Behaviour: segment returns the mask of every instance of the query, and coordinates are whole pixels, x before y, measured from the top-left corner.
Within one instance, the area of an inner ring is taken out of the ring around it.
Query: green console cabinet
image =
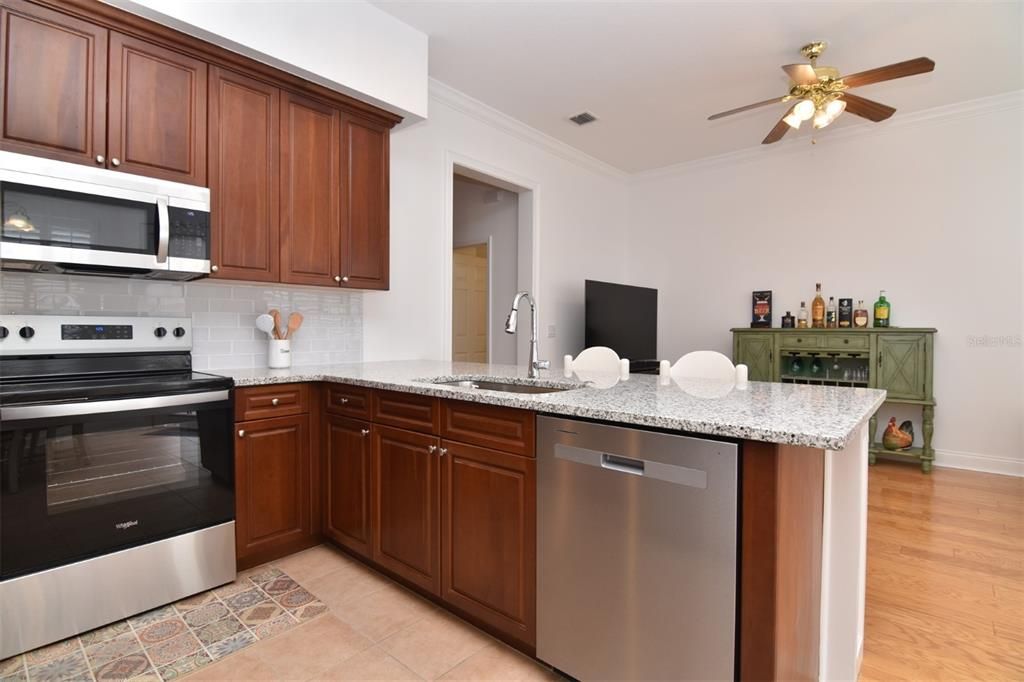
[[[733,329],[733,362],[748,365],[750,380],[825,385],[878,388],[887,390],[887,403],[919,405],[922,411],[921,428],[922,446],[896,452],[884,449],[880,442],[871,442],[870,461],[874,463],[876,455],[918,461],[925,472],[930,472],[934,458],[932,442],[934,419],[933,371],[934,367],[933,343],[936,330],[932,328],[892,328],[855,329]],[[869,422],[871,438],[877,438],[877,412]]]

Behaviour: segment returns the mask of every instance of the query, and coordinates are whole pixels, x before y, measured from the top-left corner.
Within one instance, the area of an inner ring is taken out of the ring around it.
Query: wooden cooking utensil
[[[274,339],[282,339],[280,330],[282,329],[281,314],[279,310],[275,308],[268,311],[274,322],[273,334],[272,335]]]
[[[302,313],[294,312],[290,314],[288,321],[288,326],[283,338],[288,339],[290,338],[292,334],[298,330],[302,324],[304,319]]]

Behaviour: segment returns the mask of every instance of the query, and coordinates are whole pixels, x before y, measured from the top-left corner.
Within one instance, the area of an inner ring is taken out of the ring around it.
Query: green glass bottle
[[[886,298],[886,291],[881,289],[879,298],[874,304],[874,327],[890,327],[890,316],[891,308],[890,304]]]

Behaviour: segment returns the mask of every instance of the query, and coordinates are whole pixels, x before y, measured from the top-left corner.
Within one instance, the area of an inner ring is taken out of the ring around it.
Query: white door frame
[[[526,269],[520,256],[518,268],[518,287],[536,295],[540,287],[540,184],[511,172],[447,149],[445,153],[445,172],[444,215],[445,234],[442,246],[442,272],[444,289],[442,322],[443,358],[450,360],[452,352],[452,305],[454,228],[453,203],[454,177],[457,169],[463,174],[516,193],[518,198],[519,219],[517,240],[521,257],[524,244],[528,244],[529,258]],[[517,364],[522,364],[528,356],[528,332],[519,334],[517,345]],[[538,316],[542,316],[542,307],[537,303]],[[489,250],[489,261],[494,255]]]

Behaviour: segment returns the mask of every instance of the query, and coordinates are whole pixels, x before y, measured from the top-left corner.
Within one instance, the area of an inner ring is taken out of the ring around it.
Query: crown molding
[[[1005,111],[1024,108],[1024,90],[1014,90],[1006,93],[945,105],[905,114],[870,126],[864,125],[843,127],[831,131],[827,138],[820,140],[818,144],[850,140],[872,135],[885,134],[907,127],[955,121]],[[790,155],[807,152],[810,148],[805,138],[793,138],[773,145],[758,145],[727,153],[693,160],[627,175],[631,184],[674,177],[742,163],[761,160],[780,154]]]
[[[628,180],[629,174],[576,148],[534,128],[434,78],[429,78],[429,98],[464,114],[586,169],[621,181]]]

